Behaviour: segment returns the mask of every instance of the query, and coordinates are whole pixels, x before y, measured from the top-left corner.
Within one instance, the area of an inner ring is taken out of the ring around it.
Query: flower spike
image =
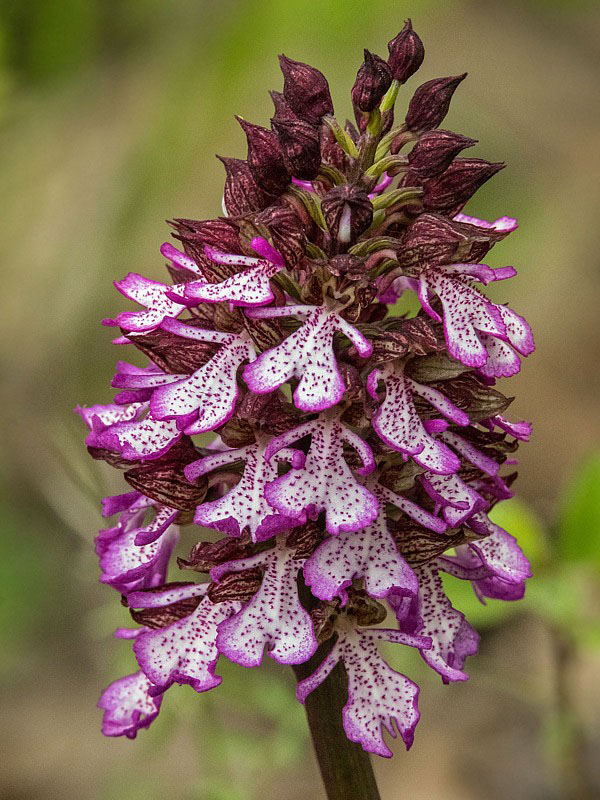
[[[313,66],[280,55],[284,91],[271,91],[275,109],[270,128],[238,118],[248,142],[247,160],[225,157],[224,215],[210,220],[175,219],[171,224],[182,251],[167,241],[160,247],[170,279],[163,283],[131,272],[115,287],[141,307],[104,321],[122,329],[114,344],[132,344],[150,360],[143,366],[119,360],[113,380],[114,402],[78,407],[90,455],[122,470],[131,490],[103,499],[103,515],[115,519],[96,536],[101,582],[119,592],[136,625],[120,627],[115,636],[132,644],[140,671],[116,680],[100,697],[105,735],[133,737],[157,718],[164,692],[176,683],[204,692],[219,685],[219,657],[249,668],[261,665],[265,655],[303,675],[296,690],[312,721],[321,702],[311,693],[324,682],[333,707],[342,708],[339,677],[347,673],[347,701],[340,714],[346,737],[370,753],[391,757],[390,733],[411,747],[419,717],[417,684],[391,668],[378,649],[381,642],[414,648],[444,683],[467,680],[466,659],[477,652],[478,634],[445,594],[444,574],[470,582],[477,598],[513,601],[522,598],[531,569],[515,538],[493,521],[492,506],[513,496],[515,449],[531,437],[531,423],[504,416],[511,401],[495,383],[516,374],[535,347],[530,327],[511,304],[491,302],[485,287],[507,281],[517,273],[513,266],[489,267],[486,254],[518,226],[511,216],[486,221],[462,210],[480,186],[505,165],[462,156],[477,140],[441,126],[464,74],[421,82],[402,113],[394,106],[424,58],[424,46],[408,19],[399,34],[389,37],[387,62],[366,48],[350,94],[357,125],[337,121],[327,79]],[[412,317],[393,308],[401,294],[415,292],[422,308]],[[182,526],[194,538],[190,553],[174,555]],[[172,579],[176,565],[197,580]],[[336,787],[334,793],[349,797],[357,786]],[[299,666],[314,658],[318,666],[312,672]]]

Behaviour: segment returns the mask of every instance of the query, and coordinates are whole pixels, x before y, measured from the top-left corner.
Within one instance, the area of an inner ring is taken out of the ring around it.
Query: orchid
[[[218,662],[221,657],[249,668],[259,666],[265,655],[298,671],[298,699],[308,705],[339,676],[348,683],[333,705],[348,738],[372,754],[393,755],[385,730],[411,747],[419,718],[417,685],[388,666],[378,648],[380,641],[415,648],[444,682],[467,680],[466,659],[476,653],[479,636],[444,592],[443,573],[471,582],[480,600],[521,598],[531,570],[515,539],[493,522],[492,507],[513,494],[502,472],[510,454],[531,435],[531,424],[502,416],[511,401],[496,386],[497,379],[514,375],[535,346],[527,321],[510,307],[489,301],[481,287],[513,277],[512,266],[493,269],[481,261],[492,246],[517,228],[516,220],[505,216],[490,222],[462,213],[465,203],[499,166],[457,156],[475,140],[439,129],[461,77],[430,80],[417,89],[403,124],[394,126],[394,103],[403,83],[422,65],[424,47],[409,21],[389,45],[388,61],[367,51],[352,93],[357,125],[338,125],[325,76],[314,68],[283,56],[284,91],[274,94],[273,131],[241,121],[248,141],[248,160],[226,159],[225,219],[173,222],[183,252],[167,242],[161,248],[176,282],[162,284],[133,273],[115,284],[121,293],[144,308],[104,322],[122,329],[117,344],[140,350],[150,361],[141,367],[120,360],[112,385],[119,390],[113,403],[76,409],[89,429],[86,442],[92,456],[123,470],[133,491],[104,500],[104,515],[118,515],[116,524],[97,535],[102,581],[118,591],[140,627],[118,635],[131,640],[140,671],[116,680],[101,696],[105,735],[133,737],[157,718],[165,693],[176,683],[204,692],[219,686]],[[172,581],[168,571],[181,526],[195,526],[198,541],[181,565],[201,580]],[[422,306],[415,318],[390,313],[404,291],[415,291]],[[203,539],[203,527],[221,532],[222,539]]]

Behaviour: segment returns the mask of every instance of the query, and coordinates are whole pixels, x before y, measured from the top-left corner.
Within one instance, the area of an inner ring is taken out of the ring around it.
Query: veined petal
[[[270,657],[282,664],[298,664],[308,660],[316,650],[317,644],[310,616],[300,603],[297,588],[297,575],[303,561],[294,559],[292,551],[282,542],[278,542],[275,548],[265,555],[263,564],[266,569],[261,586],[250,602],[235,615],[220,625],[217,640],[218,650],[229,659],[246,667],[260,666],[265,646]]]
[[[148,727],[158,715],[162,701],[162,694],[154,695],[148,694],[153,685],[140,670],[139,672],[126,676],[117,680],[104,690],[98,703],[98,707],[104,710],[102,726],[102,733],[106,736],[125,736],[131,739],[135,738],[139,730]]]

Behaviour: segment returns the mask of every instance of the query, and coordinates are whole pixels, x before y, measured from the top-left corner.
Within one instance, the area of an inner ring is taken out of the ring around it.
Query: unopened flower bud
[[[319,125],[324,115],[333,113],[333,105],[327,80],[319,70],[301,62],[295,61],[283,55],[279,55],[280,66],[284,76],[284,97],[288,104],[300,118],[314,125]]]
[[[205,220],[192,220],[179,218],[170,222],[176,231],[175,238],[179,239],[184,244],[196,249],[204,255],[204,246],[209,245],[222,251],[232,253],[241,252],[239,240],[239,230],[235,224],[224,218]],[[191,254],[195,257],[195,252]]]
[[[408,160],[411,170],[421,177],[432,177],[438,175],[449,167],[456,156],[463,150],[476,144],[476,140],[446,130],[437,129],[425,132],[417,142],[408,156]]]
[[[330,127],[323,125],[319,131],[320,139],[321,157],[321,161],[342,171],[344,171],[347,165],[347,158],[345,153],[337,142],[334,134]]]
[[[247,162],[241,159],[222,157],[218,156],[226,169],[226,180],[224,192],[224,205],[228,215],[239,215],[262,210],[268,205],[269,200],[259,187]]]
[[[285,165],[288,171],[297,178],[311,180],[317,176],[321,163],[320,141],[318,130],[310,124],[298,118],[294,120],[278,120],[273,117],[272,124],[279,137]]]
[[[351,280],[358,280],[362,278],[367,270],[366,263],[366,259],[350,254],[344,254],[335,256],[329,260],[327,267],[331,273],[339,277],[344,276]]]
[[[392,74],[386,62],[378,56],[364,49],[364,62],[359,69],[352,91],[352,101],[355,108],[362,112],[369,112],[378,106],[392,81]]]
[[[407,228],[402,236],[401,245],[398,249],[398,259],[402,266],[409,267],[416,265],[420,267],[436,264],[447,264],[455,262],[476,262],[483,259],[492,246],[507,235],[506,230],[482,229],[450,219],[439,214],[423,213]]]
[[[373,217],[373,206],[366,192],[354,186],[344,184],[334,188],[323,198],[321,206],[328,228],[333,238],[343,244],[349,244],[357,239],[371,224]]]
[[[430,130],[439,126],[447,114],[452,97],[459,83],[465,78],[467,73],[461,75],[434,79],[421,85],[416,91],[410,102],[405,122],[409,131],[423,131]]]
[[[285,166],[278,136],[272,131],[237,117],[239,123],[246,134],[248,146],[248,164],[260,189],[268,195],[277,196],[281,194],[290,182],[290,176]]]
[[[275,110],[274,119],[278,121],[297,120],[298,117],[286,100],[283,93],[275,91],[269,91]]]
[[[256,222],[268,228],[275,248],[283,257],[288,268],[293,268],[304,256],[306,240],[304,228],[294,209],[287,205],[271,205],[256,217]]]
[[[399,34],[392,40],[388,44],[389,55],[388,62],[393,78],[401,83],[405,83],[420,67],[424,58],[424,48],[421,39],[413,30],[411,20],[408,19]]]
[[[483,184],[504,167],[505,163],[491,163],[481,159],[456,159],[442,175],[424,182],[424,207],[428,210],[458,212],[461,208]]]

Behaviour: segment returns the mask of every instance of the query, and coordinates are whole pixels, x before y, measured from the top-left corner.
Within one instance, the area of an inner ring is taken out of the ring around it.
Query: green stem
[[[342,711],[347,699],[347,677],[344,665],[340,661],[326,680],[307,697],[305,706],[312,739],[328,800],[381,800],[369,755],[357,744],[348,740],[342,725]],[[299,682],[309,676],[321,662],[329,648],[323,644],[308,662],[295,666],[294,671]]]

